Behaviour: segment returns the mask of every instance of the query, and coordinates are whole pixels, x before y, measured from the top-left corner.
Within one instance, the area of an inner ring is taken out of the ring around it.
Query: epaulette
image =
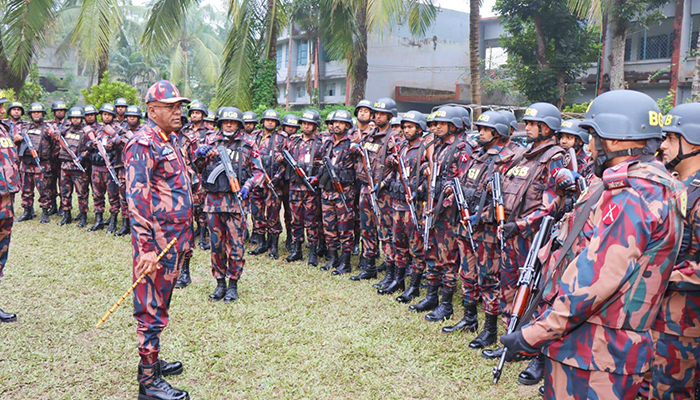
[[[605,185],[606,189],[617,189],[622,187],[626,187],[630,185],[628,173],[629,163],[623,163],[609,168],[604,171],[602,179]]]

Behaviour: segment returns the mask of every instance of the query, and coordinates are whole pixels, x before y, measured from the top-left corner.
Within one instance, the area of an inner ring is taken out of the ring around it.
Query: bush
[[[130,104],[135,105],[141,104],[138,98],[137,89],[123,82],[117,81],[109,82],[109,72],[105,72],[101,83],[94,85],[89,89],[82,89],[81,92],[87,104],[91,104],[99,109],[103,103],[113,103],[117,97],[125,97]]]
[[[586,102],[578,104],[575,103],[569,106],[564,107],[562,111],[562,112],[569,113],[586,113],[587,110],[589,106],[590,102]]]

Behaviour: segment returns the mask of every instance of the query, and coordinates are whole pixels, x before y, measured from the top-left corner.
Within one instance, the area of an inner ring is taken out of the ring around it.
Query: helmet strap
[[[607,167],[607,164],[614,158],[626,156],[651,155],[653,156],[656,152],[661,142],[659,139],[648,139],[646,145],[642,148],[632,148],[611,152],[606,151],[603,147],[602,140],[599,136],[595,142],[598,155],[595,161],[594,172],[597,177],[602,178],[604,172]]]
[[[683,147],[680,138],[683,136],[675,134],[679,137],[679,151],[676,157],[667,163],[665,163],[665,167],[670,171],[671,171],[681,162],[686,159],[700,154],[700,149],[693,152],[686,154],[683,153]]]
[[[542,132],[542,127],[543,123],[540,121],[537,123],[538,127],[538,135],[537,137],[533,139],[528,137],[526,140],[527,143],[534,143],[546,140],[555,136],[555,135],[554,131],[550,129],[551,133],[548,135],[543,135]]]

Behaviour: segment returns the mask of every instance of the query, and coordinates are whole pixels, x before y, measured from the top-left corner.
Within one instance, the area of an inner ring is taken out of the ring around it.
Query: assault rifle
[[[572,170],[578,174],[578,163],[575,152],[573,148],[569,148],[568,150],[571,161]],[[581,176],[576,180],[576,184],[579,194],[584,192],[586,190],[587,186],[585,178]]]
[[[473,240],[473,229],[468,208],[468,205],[466,200],[458,177],[453,177],[453,191],[455,196],[455,200],[460,214],[460,220],[462,224],[467,230],[467,234],[470,244],[472,251],[476,254],[476,248],[475,244]]]
[[[550,216],[545,216],[542,221],[540,228],[533,240],[524,265],[520,270],[520,275],[517,284],[517,290],[514,298],[509,325],[507,329],[506,334],[512,333],[521,327],[526,322],[522,318],[530,303],[537,293],[541,277],[541,265],[538,258],[538,253],[547,241],[553,224],[554,219]],[[493,370],[494,377],[493,382],[495,385],[499,381],[506,359],[507,348],[504,348],[498,364]]]
[[[99,154],[103,160],[105,164],[112,179],[118,187],[122,186],[112,165],[107,154],[106,150],[103,145],[96,137],[93,130],[87,126],[86,134],[87,132],[88,136],[95,145],[97,149]]]
[[[430,162],[431,164],[431,170],[430,177],[429,192],[426,207],[426,211],[424,219],[424,228],[423,238],[424,242],[423,246],[426,253],[429,249],[429,234],[433,221],[434,198],[435,196],[437,180],[437,176],[439,173],[439,166],[437,160],[434,160]]]
[[[368,152],[366,148],[362,147],[361,150],[361,155],[363,163],[363,168],[367,177],[369,187],[370,201],[370,207],[375,217],[375,221],[377,226],[377,230],[379,230],[379,226],[381,223],[379,215],[379,209],[375,191],[375,187],[373,179],[371,172],[371,168],[369,160],[369,156]]]
[[[259,158],[253,158],[253,162],[257,167],[261,169],[263,173],[264,183],[267,187],[272,193],[274,197],[277,201],[281,201],[277,193],[273,183],[272,180],[263,167],[261,162]]]
[[[289,151],[283,149],[282,153],[285,160],[289,165],[293,169],[297,175],[302,181],[302,182],[307,188],[313,192],[315,190],[308,178],[305,172],[298,164]]]
[[[82,165],[79,158],[78,157],[70,148],[64,137],[59,133],[57,135],[59,139],[59,143],[63,149],[67,152],[72,159],[73,162],[76,166],[81,172],[85,173],[86,171]]]
[[[40,161],[40,157],[37,151],[29,137],[27,131],[22,130],[22,135],[26,145],[29,150],[31,155],[33,158],[36,164],[39,168],[41,173],[44,174],[44,169]]]
[[[416,209],[415,207],[413,195],[408,181],[406,166],[402,157],[399,153],[396,145],[393,150],[398,162],[398,171],[401,182],[405,192],[405,199],[409,207],[412,221],[417,230],[419,228]]]
[[[502,253],[505,248],[505,239],[504,235],[503,228],[505,224],[505,213],[503,196],[501,186],[501,178],[499,172],[495,172],[493,176],[492,191],[493,206],[497,222],[499,226],[498,235],[499,240],[500,244],[500,249]]]
[[[339,179],[336,171],[334,166],[328,157],[329,156],[324,156],[323,159],[324,165],[328,172],[330,178],[335,189],[338,193],[345,208],[348,212],[350,212],[344,192],[344,189]]]
[[[218,156],[224,168],[225,173],[228,179],[229,185],[233,194],[234,199],[239,207],[242,215],[245,215],[244,209],[242,203],[239,193],[241,189],[239,181],[237,175],[233,169],[232,163],[229,155],[228,150],[224,145],[220,144],[217,147]]]

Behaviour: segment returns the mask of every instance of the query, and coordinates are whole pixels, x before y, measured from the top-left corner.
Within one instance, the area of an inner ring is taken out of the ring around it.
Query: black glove
[[[505,238],[505,239],[509,239],[513,237],[520,232],[516,222],[508,222],[504,224],[503,229],[503,234]]]
[[[539,352],[539,349],[532,346],[523,339],[522,331],[520,330],[510,334],[502,335],[500,339],[501,343],[506,347],[506,360],[509,361],[513,360],[520,361],[530,357],[536,356]]]

